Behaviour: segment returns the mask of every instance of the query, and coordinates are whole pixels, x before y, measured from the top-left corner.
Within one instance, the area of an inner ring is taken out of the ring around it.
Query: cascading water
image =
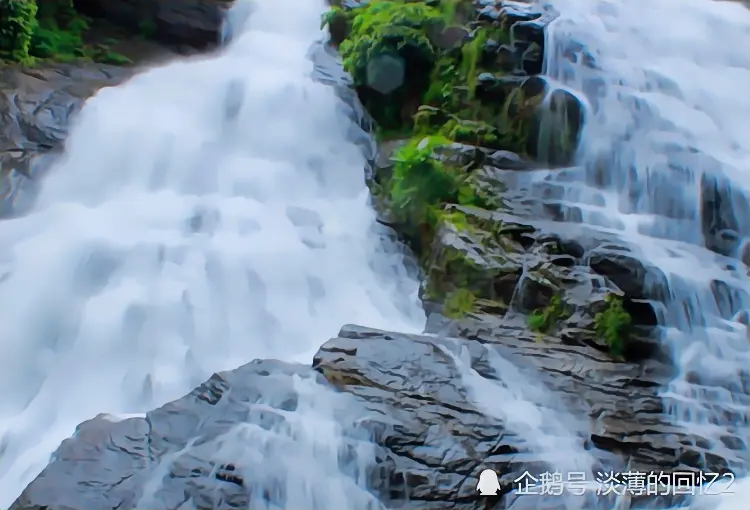
[[[705,450],[728,459],[730,469],[741,476],[750,469],[750,343],[746,315],[750,305],[747,240],[750,236],[750,55],[750,12],[741,3],[703,0],[597,0],[593,1],[551,0],[551,7],[561,15],[548,29],[546,73],[552,80],[585,94],[592,107],[582,136],[577,167],[551,173],[546,179],[561,177],[568,190],[569,220],[586,222],[618,234],[647,264],[656,268],[647,296],[663,304],[658,311],[664,342],[670,348],[679,374],[663,394],[674,420],[704,440]],[[748,485],[736,482],[729,489],[746,493],[741,508],[726,500],[724,509],[745,509],[750,492]],[[719,504],[724,496],[704,496],[698,504]],[[709,453],[703,460],[707,472],[719,469]],[[594,188],[600,202],[579,203],[580,196],[591,196]]]
[[[63,158],[53,169],[31,214],[0,223],[3,280],[0,286],[0,395],[0,507],[7,507],[46,464],[50,453],[83,421],[103,412],[114,414],[140,413],[183,395],[215,371],[231,369],[258,357],[308,362],[320,344],[348,322],[406,331],[421,332],[424,318],[416,297],[417,283],[405,273],[401,254],[378,232],[363,177],[365,157],[351,137],[364,135],[332,87],[313,81],[309,48],[318,38],[323,3],[307,0],[280,11],[277,1],[254,2],[250,18],[245,19],[249,2],[239,1],[240,16],[232,26],[232,43],[218,55],[178,62],[140,74],[122,86],[102,90],[87,103],[69,137]],[[278,444],[262,465],[268,482],[295,484],[280,508],[373,508],[377,505],[352,480],[336,482],[336,442],[341,426],[325,412],[339,401],[311,382],[297,381],[301,404],[290,417],[287,437],[267,438],[248,426],[216,449],[238,448],[251,436]]]

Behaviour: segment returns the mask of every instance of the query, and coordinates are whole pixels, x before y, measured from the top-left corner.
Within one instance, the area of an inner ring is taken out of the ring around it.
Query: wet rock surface
[[[37,181],[42,175],[60,149],[71,125],[71,120],[87,99],[102,87],[113,86],[123,82],[132,74],[133,70],[101,64],[82,65],[77,64],[52,64],[34,68],[6,67],[0,68],[0,197],[2,203],[0,214],[7,216],[18,213],[25,209],[33,198]]]
[[[242,426],[258,426],[275,433],[284,433],[284,411],[294,411],[301,396],[294,378],[314,380],[355,398],[346,402],[348,412],[357,416],[358,431],[367,431],[376,443],[376,461],[368,475],[372,488],[389,508],[486,508],[486,499],[475,496],[479,472],[489,466],[500,473],[502,493],[495,508],[503,508],[514,499],[515,480],[526,471],[537,474],[549,471],[555,455],[534,452],[533,433],[550,433],[558,455],[566,454],[565,445],[572,442],[589,449],[601,464],[602,473],[616,465],[635,471],[695,470],[695,459],[712,454],[694,446],[702,441],[669,424],[655,392],[671,375],[668,366],[653,360],[641,363],[616,363],[592,347],[567,345],[557,338],[540,338],[521,327],[515,327],[483,313],[452,325],[455,336],[409,335],[346,325],[337,337],[323,345],[313,361],[314,369],[273,361],[257,361],[213,377],[185,397],[139,417],[121,419],[103,415],[80,425],[74,437],[63,442],[50,464],[13,505],[10,510],[142,508],[155,497],[159,508],[178,508],[182,503],[202,508],[248,508],[254,496],[252,489],[263,477],[243,449],[220,449],[221,442]],[[542,418],[547,408],[571,423],[548,422],[537,432],[520,425],[512,413],[527,412],[522,402],[539,407]],[[506,390],[509,378],[523,393],[514,396]],[[538,500],[536,508],[554,508],[554,502]]]

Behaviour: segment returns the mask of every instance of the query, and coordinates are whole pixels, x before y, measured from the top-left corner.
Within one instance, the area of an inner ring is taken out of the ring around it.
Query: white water
[[[666,342],[681,373],[664,393],[675,421],[705,439],[711,450],[734,458],[730,467],[744,475],[750,466],[750,442],[748,370],[750,363],[747,327],[732,319],[750,307],[748,268],[737,260],[742,240],[750,236],[750,51],[750,12],[740,3],[703,0],[550,0],[561,16],[548,31],[547,74],[564,85],[585,93],[593,106],[580,149],[581,168],[568,177],[571,203],[587,185],[602,189],[603,205],[583,204],[581,220],[620,234],[643,258],[665,272],[667,285],[650,289],[656,294],[661,290],[666,307],[660,318]],[[714,219],[720,221],[729,240],[718,247],[703,236],[706,206],[701,204],[701,179],[719,176],[730,196]],[[742,496],[705,496],[700,505],[722,504],[722,510],[746,510],[750,491],[750,482],[735,483],[729,490],[742,491]],[[728,439],[741,444],[731,452],[726,446]],[[597,159],[604,157],[604,172],[597,171]],[[707,250],[708,245],[724,255]]]
[[[140,74],[121,87],[104,89],[86,104],[68,141],[64,158],[52,171],[35,210],[29,216],[0,223],[1,266],[6,278],[0,287],[0,395],[0,436],[4,450],[0,462],[0,508],[7,507],[46,464],[50,454],[78,423],[101,413],[141,413],[184,394],[215,371],[231,369],[259,357],[309,363],[314,352],[346,322],[404,331],[421,331],[424,319],[416,299],[417,285],[404,271],[400,255],[376,233],[363,176],[364,156],[346,134],[358,130],[345,115],[347,108],[330,87],[312,81],[308,49],[318,38],[323,1],[302,0],[279,11],[279,2],[265,0],[255,5],[249,24],[233,23],[234,42],[219,55],[175,63]],[[315,488],[304,484],[299,499],[318,508],[364,508],[361,490],[344,481]],[[307,388],[310,415],[297,418],[328,421],[315,429],[335,443],[337,423],[321,414],[332,405],[323,391]],[[297,450],[312,478],[330,474],[337,455],[316,460],[311,454],[322,438],[301,438]],[[240,108],[234,118],[226,114],[231,108]]]

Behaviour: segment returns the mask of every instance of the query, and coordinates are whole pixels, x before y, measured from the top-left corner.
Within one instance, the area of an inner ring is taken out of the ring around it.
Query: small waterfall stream
[[[547,30],[546,73],[550,78],[588,97],[591,113],[583,132],[576,169],[567,171],[566,183],[572,214],[568,221],[581,221],[619,235],[626,246],[635,247],[642,258],[655,270],[645,291],[657,305],[662,341],[668,348],[680,373],[662,393],[675,422],[703,439],[705,472],[719,470],[714,453],[729,460],[726,467],[741,475],[750,469],[750,344],[746,316],[750,307],[747,243],[750,236],[750,97],[750,12],[741,3],[700,0],[662,0],[658,2],[611,0],[584,2],[553,0],[549,5],[561,15]],[[582,189],[599,196],[602,205],[576,204]],[[713,495],[713,504],[722,498]]]

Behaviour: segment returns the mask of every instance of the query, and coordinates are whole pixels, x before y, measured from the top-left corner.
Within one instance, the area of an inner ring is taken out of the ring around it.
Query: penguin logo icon
[[[477,491],[483,496],[495,496],[501,487],[496,472],[490,469],[485,469],[480,474],[479,481],[477,485]]]

